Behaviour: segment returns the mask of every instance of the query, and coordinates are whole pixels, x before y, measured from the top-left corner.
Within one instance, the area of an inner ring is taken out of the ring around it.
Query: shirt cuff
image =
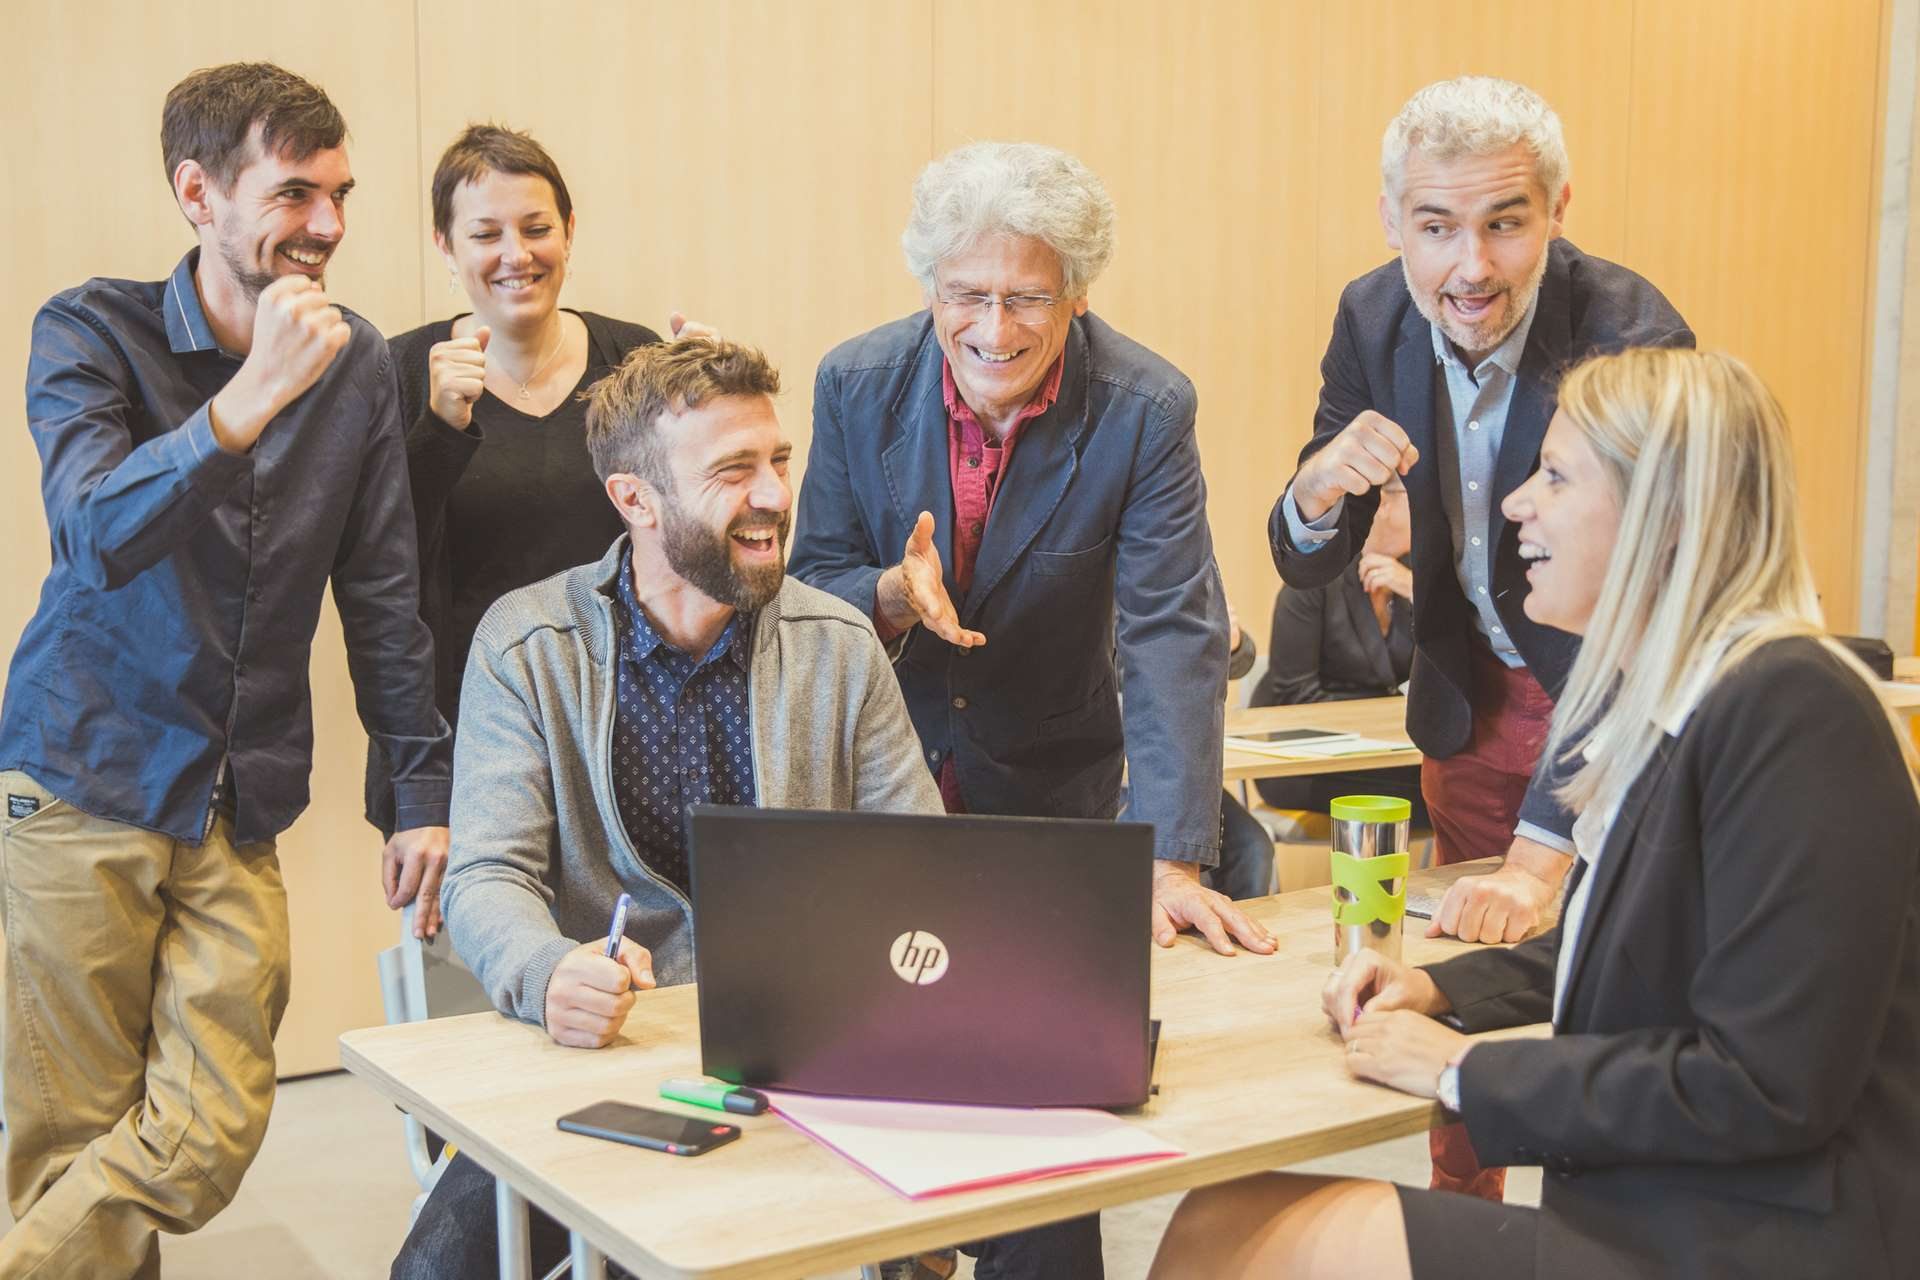
[[[912,626],[902,628],[893,626],[884,616],[878,601],[878,589],[880,577],[874,579],[874,600],[869,611],[870,620],[881,643],[891,651],[894,642],[906,633]]]
[[[1218,865],[1220,857],[1218,844],[1205,844],[1169,838],[1163,839],[1156,835],[1154,853],[1154,860],[1197,864],[1203,869],[1212,869]]]
[[[394,783],[395,812],[394,827],[396,832],[423,827],[445,827],[450,825],[451,783],[446,781]]]
[[[1290,485],[1282,500],[1282,509],[1290,537],[1296,549],[1303,553],[1312,553],[1336,536],[1338,529],[1338,520],[1344,505],[1344,497],[1338,500],[1321,516],[1310,522],[1303,519],[1296,505]]]
[[[1523,837],[1570,857],[1575,855],[1575,848],[1571,839],[1566,836],[1555,833],[1532,822],[1522,821],[1516,825],[1514,833],[1516,837]]]
[[[191,416],[184,425],[183,433],[195,456],[194,484],[204,487],[228,486],[240,475],[252,469],[252,453],[230,453],[219,444],[211,425],[211,400]]]

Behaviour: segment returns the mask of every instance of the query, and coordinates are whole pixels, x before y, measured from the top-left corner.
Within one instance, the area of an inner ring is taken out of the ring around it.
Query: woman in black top
[[[463,289],[473,310],[396,336],[390,343],[398,371],[419,542],[422,614],[434,638],[437,706],[456,729],[461,682],[472,636],[486,608],[506,592],[600,557],[623,528],[589,461],[580,392],[616,367],[633,348],[662,340],[646,326],[558,307],[576,223],[568,189],[553,159],[531,136],[496,126],[475,124],[452,143],[438,162],[432,185],[433,238],[449,270],[449,286]],[[386,833],[392,828],[393,808],[388,766],[376,748],[369,748],[366,791],[367,818]]]

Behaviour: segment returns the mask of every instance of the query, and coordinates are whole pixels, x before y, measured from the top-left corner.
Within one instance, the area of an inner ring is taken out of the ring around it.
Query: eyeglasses
[[[1018,294],[996,299],[993,295],[978,293],[960,293],[938,296],[938,302],[967,318],[975,318],[987,314],[995,305],[1004,308],[1010,319],[1017,323],[1028,326],[1043,324],[1051,317],[1053,308],[1060,299],[1047,294]]]

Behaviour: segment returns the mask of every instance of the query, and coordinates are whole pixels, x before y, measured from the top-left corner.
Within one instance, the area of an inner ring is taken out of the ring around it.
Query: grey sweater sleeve
[[[859,705],[853,738],[855,809],[866,811],[944,814],[944,805],[932,773],[923,760],[921,743],[913,727],[886,651],[871,631],[866,637],[865,690]]]
[[[555,964],[578,943],[560,934],[551,915],[550,852],[557,824],[549,748],[533,706],[522,645],[502,643],[484,620],[469,654],[461,702],[460,732],[457,736],[450,859],[442,890],[443,909],[454,945],[500,1011],[519,1020],[543,1026],[546,990]]]

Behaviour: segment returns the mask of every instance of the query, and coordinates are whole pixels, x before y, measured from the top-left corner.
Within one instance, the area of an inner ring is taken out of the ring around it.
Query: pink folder
[[[906,1198],[917,1199],[1185,1154],[1132,1123],[1105,1111],[1073,1109],[1021,1109],[879,1101],[767,1091],[773,1109],[796,1128]]]

